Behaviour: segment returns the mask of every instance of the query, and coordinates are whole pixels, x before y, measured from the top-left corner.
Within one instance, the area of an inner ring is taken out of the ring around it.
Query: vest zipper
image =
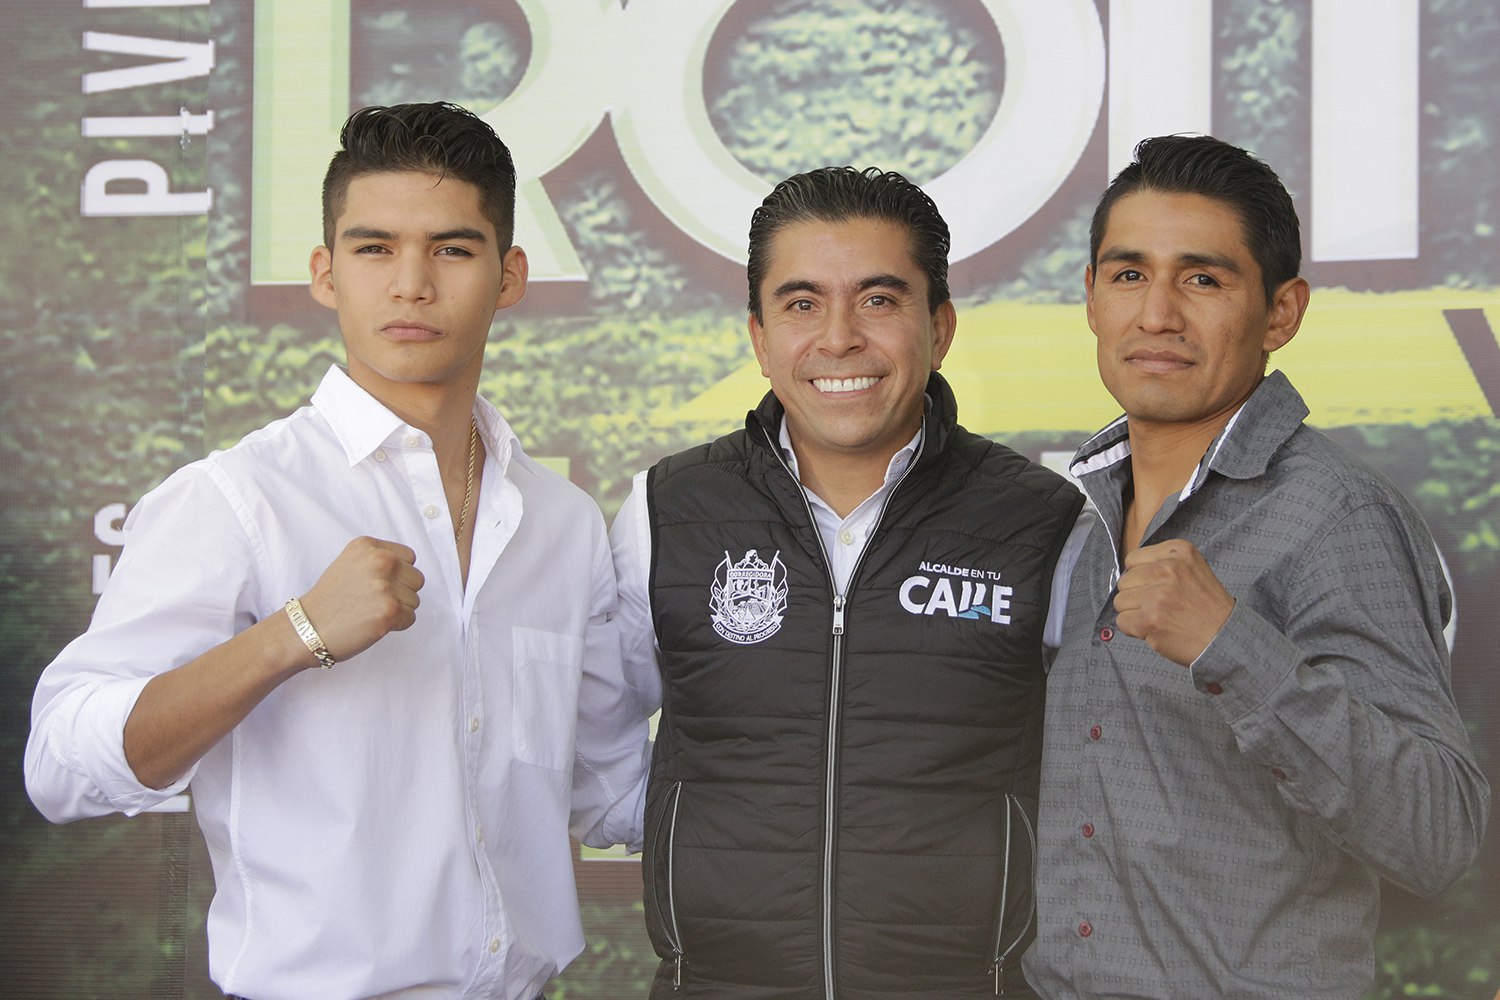
[[[675,845],[675,831],[682,789],[682,781],[677,781],[673,787],[666,848],[667,917],[669,940],[675,959],[675,967],[673,981],[673,990],[681,989],[682,984],[682,969],[684,953],[675,907],[674,880]]]
[[[828,710],[825,791],[825,840],[822,875],[824,1000],[836,1000],[833,935],[833,903],[836,779],[838,760],[838,725],[840,716],[845,614],[848,600],[867,554],[870,541],[880,528],[890,501],[917,465],[924,451],[926,438],[924,417],[923,432],[914,455],[882,503],[865,544],[851,571],[846,593],[838,593],[824,542],[805,490],[781,454],[779,445],[763,424],[761,430],[773,454],[797,489],[817,542],[832,600],[832,642]]]
[[[1034,830],[1025,810],[1010,792],[1005,794],[1006,824],[1004,843],[1005,851],[994,961],[991,968],[994,978],[995,996],[1003,995],[1005,965],[1010,955],[1032,928],[1033,915],[1028,913],[1026,922],[1012,941],[1007,945],[1004,941],[1004,922],[1007,909],[1012,846],[1013,811],[1020,814],[1022,825],[1026,832],[1031,852],[1033,881],[1035,877],[1036,855],[1036,843]]]

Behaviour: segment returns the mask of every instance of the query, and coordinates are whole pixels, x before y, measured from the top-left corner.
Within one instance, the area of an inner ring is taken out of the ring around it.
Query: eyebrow
[[[465,241],[480,243],[487,243],[487,237],[481,230],[466,227],[426,233],[426,242]],[[346,229],[340,234],[340,238],[354,240],[371,240],[396,241],[399,235],[391,231],[363,226],[354,226]]]
[[[1239,264],[1231,258],[1217,254],[1191,252],[1178,255],[1175,259],[1177,265],[1185,267],[1200,267],[1217,269],[1238,275],[1242,270]],[[1098,260],[1099,265],[1116,262],[1134,264],[1144,263],[1148,257],[1143,251],[1121,247],[1112,247],[1100,253]]]
[[[864,277],[856,283],[855,290],[861,292],[876,288],[885,288],[901,293],[908,294],[912,293],[912,284],[899,276],[888,274],[877,274]],[[772,293],[772,299],[778,299],[801,292],[816,294],[823,294],[826,290],[823,284],[807,279],[791,279],[778,286]]]
[[[906,280],[896,275],[890,274],[877,274],[862,279],[856,286],[858,291],[865,291],[875,288],[886,288],[898,292],[908,294],[912,292],[912,285]]]
[[[820,283],[805,279],[792,279],[782,283],[773,290],[772,297],[778,299],[800,292],[809,292],[815,294],[822,294],[825,290],[824,286]]]

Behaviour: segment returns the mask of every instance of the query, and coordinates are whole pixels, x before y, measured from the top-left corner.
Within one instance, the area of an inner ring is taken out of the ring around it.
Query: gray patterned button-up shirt
[[[1082,446],[1072,467],[1100,514],[1072,580],[1062,647],[1049,676],[1040,827],[1039,931],[1024,967],[1030,981],[1045,997],[1358,998],[1373,978],[1372,944],[1381,875],[1418,892],[1434,893],[1449,885],[1474,859],[1487,820],[1489,797],[1452,699],[1443,629],[1452,605],[1433,544],[1421,518],[1386,480],[1303,422],[1308,409],[1283,374],[1268,376],[1208,451],[1188,485],[1155,513],[1142,544],[1180,538],[1194,542],[1237,603],[1222,631],[1187,670],[1114,628],[1113,596],[1130,461],[1123,417]]]

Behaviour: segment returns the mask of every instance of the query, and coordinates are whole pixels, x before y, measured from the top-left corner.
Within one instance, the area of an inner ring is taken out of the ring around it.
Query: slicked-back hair
[[[481,210],[494,226],[501,253],[509,248],[513,239],[516,174],[510,151],[489,125],[468,110],[443,102],[365,107],[349,116],[340,133],[340,150],[332,157],[322,186],[323,243],[332,249],[336,220],[344,209],[350,182],[366,174],[416,171],[464,181],[477,188]]]
[[[793,224],[810,221],[838,223],[870,218],[899,225],[907,230],[912,258],[927,278],[929,312],[933,312],[950,298],[948,282],[949,228],[930,197],[900,174],[873,167],[857,170],[851,166],[821,168],[792,176],[779,183],[753,213],[750,227],[748,260],[749,312],[759,321],[763,321],[760,288],[768,269],[772,240],[781,229]]]
[[[1232,209],[1241,221],[1243,241],[1260,269],[1268,304],[1272,301],[1276,288],[1299,273],[1301,258],[1300,226],[1293,202],[1277,174],[1265,163],[1246,151],[1210,136],[1169,135],[1144,139],[1135,147],[1135,160],[1114,178],[1095,209],[1090,230],[1090,265],[1095,268],[1112,207],[1121,198],[1141,190],[1201,195],[1219,202]]]

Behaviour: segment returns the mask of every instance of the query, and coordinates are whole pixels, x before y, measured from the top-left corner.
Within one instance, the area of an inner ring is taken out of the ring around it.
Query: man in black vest
[[[1063,478],[958,425],[952,390],[937,373],[957,323],[947,284],[948,229],[930,198],[899,174],[843,167],[810,171],[779,184],[752,217],[748,263],[750,337],[772,389],[738,432],[665,460],[639,476],[613,531],[627,656],[660,665],[662,715],[648,792],[644,865],[646,921],[661,963],[652,996],[735,998],[939,998],[1028,994],[1018,966],[1033,925],[1033,855],[1046,649],[1053,578],[1083,501]]]

